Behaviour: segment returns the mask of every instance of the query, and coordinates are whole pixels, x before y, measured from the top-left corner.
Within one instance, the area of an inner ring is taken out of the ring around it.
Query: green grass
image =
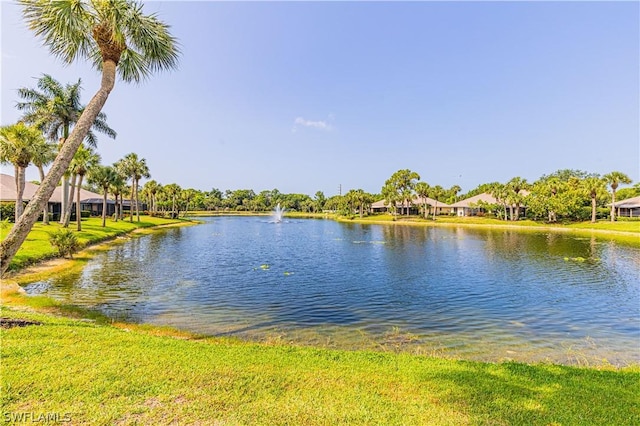
[[[141,216],[141,222],[123,220],[116,222],[108,219],[103,229],[101,218],[87,218],[82,220],[82,231],[77,232],[75,223],[70,223],[69,228],[75,232],[82,248],[99,242],[108,240],[133,231],[137,229],[180,223],[186,221],[179,219],[166,219],[157,217]],[[61,226],[57,222],[44,225],[39,222],[36,223],[12,261],[9,269],[14,271],[46,259],[57,257],[57,252],[49,241],[50,234],[60,230]],[[0,227],[0,239],[4,239],[10,230],[10,226]]]
[[[233,339],[187,338],[183,335],[168,336],[152,327],[100,325],[92,322],[8,309],[1,309],[1,316],[37,320],[43,324],[1,330],[2,388],[0,403],[2,413],[57,413],[70,416],[73,424],[262,424],[331,425],[335,424],[440,425],[488,424],[495,425],[589,425],[593,424],[626,425],[640,424],[640,370],[636,367],[618,370],[510,363],[493,364],[450,360],[398,354],[360,351],[354,352],[241,342]]]

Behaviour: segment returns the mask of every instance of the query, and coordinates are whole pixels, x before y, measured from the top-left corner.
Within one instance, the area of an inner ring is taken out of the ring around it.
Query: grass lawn
[[[109,325],[8,308],[4,306],[0,312],[3,317],[37,320],[43,324],[1,329],[2,387],[0,403],[3,415],[54,413],[71,419],[71,424],[217,424],[221,425],[262,424],[331,425],[335,424],[436,425],[490,424],[495,425],[640,425],[640,369],[633,367],[620,370],[577,368],[553,365],[499,364],[458,361],[401,354],[357,351],[352,352],[281,345],[256,344],[227,339],[189,337],[163,328],[129,325]]]
[[[82,220],[82,231],[77,232],[75,223],[69,224],[69,229],[77,233],[77,237],[82,247],[110,239],[137,229],[178,223],[185,221],[180,219],[166,219],[157,217],[141,216],[141,222],[123,220],[116,222],[108,218],[104,229],[101,218],[91,217]],[[16,254],[10,265],[10,270],[17,270],[34,263],[57,256],[57,252],[49,242],[49,235],[63,228],[55,221],[47,225],[37,222]],[[0,240],[4,238],[10,230],[11,224],[0,226]]]

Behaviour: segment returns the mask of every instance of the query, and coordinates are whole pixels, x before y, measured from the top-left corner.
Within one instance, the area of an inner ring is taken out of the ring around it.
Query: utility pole
[[[343,185],[339,184],[339,194],[341,197],[342,193],[342,186]]]

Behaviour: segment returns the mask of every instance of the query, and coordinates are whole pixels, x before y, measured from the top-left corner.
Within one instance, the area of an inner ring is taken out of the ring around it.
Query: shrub
[[[15,220],[15,202],[9,202],[7,203],[1,203],[0,206],[0,220],[9,220],[10,222],[14,222]]]
[[[81,218],[90,218],[91,216],[91,211],[87,211],[83,210],[82,212],[81,210]]]
[[[49,238],[50,243],[58,250],[59,255],[72,258],[74,253],[78,251],[79,247],[79,243],[75,234],[71,230],[67,229],[63,229],[51,234]]]

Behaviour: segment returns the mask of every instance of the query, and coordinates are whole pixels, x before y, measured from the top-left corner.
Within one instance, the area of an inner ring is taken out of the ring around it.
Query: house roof
[[[437,202],[437,207],[440,208],[440,207],[445,208],[450,207],[449,205],[443,202],[427,197],[425,197],[427,205],[435,206]],[[375,209],[376,208],[386,208],[388,204],[385,199],[372,203],[371,207]],[[423,197],[416,197],[412,199],[412,205],[420,205],[424,204]],[[396,207],[401,207],[405,206],[405,202],[396,202]]]
[[[4,174],[0,174],[0,201],[9,202],[15,202],[17,195],[14,176]],[[98,199],[102,202],[103,197],[102,195],[80,188],[80,201],[83,203],[89,203],[94,202],[88,200]],[[23,196],[23,201],[29,201],[34,195],[39,186],[39,185],[26,181]],[[57,203],[61,203],[62,197],[62,191],[61,186],[57,186],[54,190],[49,202]]]
[[[485,203],[492,204],[498,204],[497,198],[488,193],[482,193],[475,196],[456,202],[449,207],[465,208],[469,208],[473,205],[477,205],[481,201]],[[530,191],[522,190],[520,192],[521,195],[525,196],[529,195]]]
[[[615,202],[614,205],[617,208],[640,208],[640,196],[630,198],[626,199]]]

